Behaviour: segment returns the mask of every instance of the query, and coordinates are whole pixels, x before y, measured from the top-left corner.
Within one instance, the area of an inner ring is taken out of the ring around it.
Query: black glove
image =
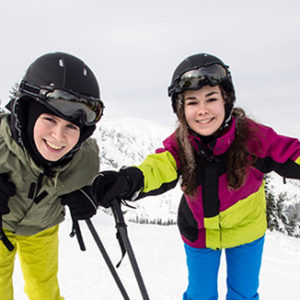
[[[91,218],[92,216],[96,214],[97,209],[97,205],[92,194],[91,195],[90,186],[86,186],[82,188],[74,191],[68,194],[64,195],[61,196],[61,203],[64,205],[68,205],[71,213],[72,217],[78,220],[83,220]]]
[[[1,174],[0,177],[0,215],[8,214],[10,211],[8,205],[8,199],[16,194],[15,184],[10,181],[8,181],[8,176],[5,174]]]
[[[99,173],[97,177],[94,180],[92,187],[92,191],[96,198],[98,204],[106,208],[110,207],[111,203],[114,199],[121,200],[132,200],[132,198],[136,192],[140,191],[143,186],[144,179],[143,174],[138,168],[134,167],[130,167],[128,168],[122,169],[118,172],[112,171],[106,171]]]

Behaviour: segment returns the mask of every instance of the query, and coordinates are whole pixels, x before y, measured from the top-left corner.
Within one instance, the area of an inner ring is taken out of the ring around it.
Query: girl
[[[0,228],[0,237],[3,243],[0,243],[0,299],[13,300],[12,276],[15,256],[18,252],[25,282],[25,290],[30,300],[59,300],[64,299],[60,294],[57,278],[58,264],[58,224],[63,221],[65,213],[63,204],[69,204],[74,218],[87,218],[96,213],[95,206],[88,195],[88,189],[74,191],[90,184],[99,169],[98,147],[94,140],[88,139],[95,129],[95,125],[102,115],[103,105],[100,99],[98,83],[92,71],[79,59],[66,53],[50,53],[40,57],[30,65],[20,85],[19,90],[7,106],[11,113],[1,113],[0,118],[0,221],[4,224]]]
[[[270,128],[247,118],[243,110],[239,108],[234,108],[235,94],[230,72],[227,66],[217,57],[201,53],[186,58],[175,70],[169,90],[173,108],[178,118],[178,126],[175,132],[163,142],[163,148],[150,155],[137,167],[122,169],[117,173],[103,172],[94,180],[93,189],[100,204],[107,208],[114,198],[132,200],[161,193],[174,187],[180,177],[183,193],[178,214],[178,224],[185,248],[189,277],[189,284],[183,296],[183,300],[218,300],[217,278],[220,261],[221,249],[225,249],[227,265],[227,300],[259,299],[258,293],[259,277],[265,232],[267,228],[266,217],[266,207],[264,187],[264,174],[273,171],[287,178],[300,178],[300,140],[279,135]]]

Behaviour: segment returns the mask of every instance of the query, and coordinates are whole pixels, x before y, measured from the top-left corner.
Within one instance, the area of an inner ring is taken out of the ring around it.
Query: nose
[[[208,112],[208,108],[206,104],[207,103],[205,103],[201,101],[201,102],[198,103],[198,107],[196,108],[198,108],[197,113],[200,115],[206,115]]]
[[[52,135],[57,141],[61,141],[65,139],[65,132],[64,127],[59,125],[58,123],[52,130]]]

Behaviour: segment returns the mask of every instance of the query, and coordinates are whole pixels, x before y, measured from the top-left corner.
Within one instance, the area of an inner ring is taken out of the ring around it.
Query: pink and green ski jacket
[[[255,127],[257,139],[248,141],[248,152],[257,155],[257,162],[247,170],[247,175],[245,184],[237,190],[229,190],[226,173],[225,154],[231,145],[235,137],[235,118],[224,135],[213,142],[204,147],[200,137],[190,135],[190,141],[194,148],[201,163],[197,178],[198,184],[196,196],[190,197],[184,194],[181,200],[178,213],[178,226],[184,242],[192,247],[217,249],[233,247],[254,241],[264,235],[267,227],[266,218],[266,204],[264,186],[264,174],[274,171],[280,175],[289,178],[300,178],[300,141],[294,138],[279,135],[270,128],[248,119],[248,126]],[[159,194],[174,187],[180,177],[181,169],[175,132],[163,142],[164,147],[157,150],[155,154],[149,155],[138,168],[144,173],[144,187],[140,197]]]

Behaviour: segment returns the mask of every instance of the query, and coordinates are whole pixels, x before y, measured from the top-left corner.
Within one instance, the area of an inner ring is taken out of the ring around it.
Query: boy
[[[104,106],[101,100],[97,80],[91,70],[80,59],[65,53],[50,53],[40,57],[31,64],[25,74],[17,94],[7,105],[10,114],[0,113],[0,222],[0,240],[0,294],[0,299],[13,300],[12,276],[15,256],[18,251],[25,282],[25,290],[30,300],[59,300],[64,299],[60,294],[57,278],[58,264],[58,224],[64,220],[65,211],[63,204],[75,206],[72,212],[74,218],[88,218],[97,212],[87,187],[82,190],[77,190],[89,185],[99,169],[99,151],[95,140],[89,138],[95,129],[95,125],[102,116]],[[80,206],[80,216],[76,215],[76,206]]]

